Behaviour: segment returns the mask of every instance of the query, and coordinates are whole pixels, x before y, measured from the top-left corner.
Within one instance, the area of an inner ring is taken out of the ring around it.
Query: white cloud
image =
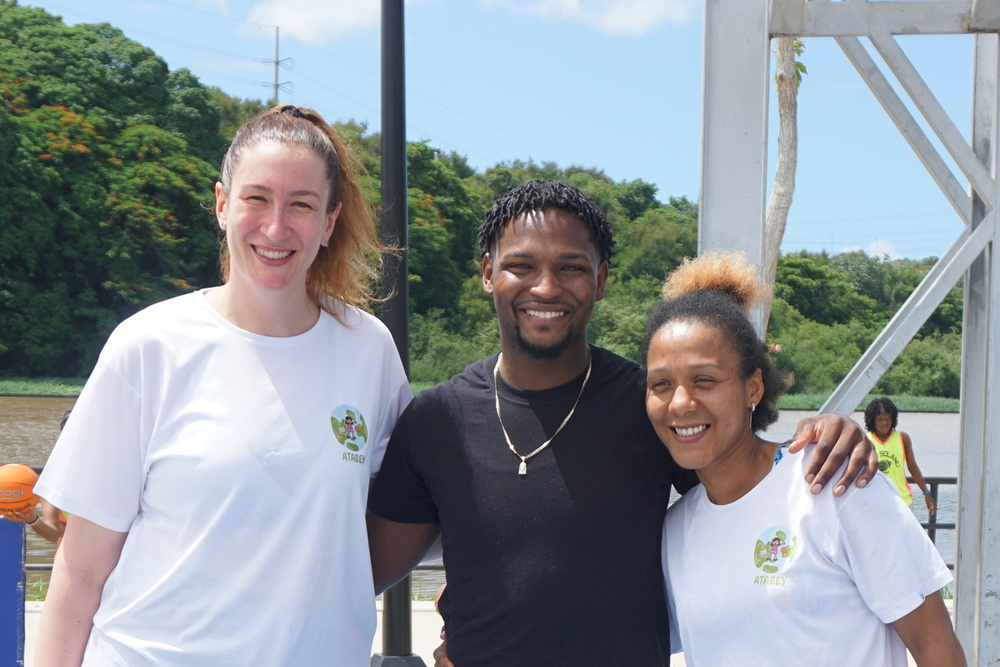
[[[247,16],[247,20],[254,23],[277,26],[314,45],[326,44],[348,34],[366,30],[379,25],[381,9],[381,0],[324,0],[320,2],[313,0],[265,0],[255,5]]]
[[[615,34],[642,35],[654,29],[664,22],[683,22],[689,19],[698,0],[480,0],[482,5],[488,7],[503,7],[513,12],[550,18],[571,20],[588,25],[604,32]]]
[[[334,41],[346,35],[376,28],[380,25],[382,1],[377,0],[264,0],[255,4],[246,18],[249,22],[271,26],[277,26],[314,45],[323,45]],[[431,0],[405,0],[407,6],[425,3]],[[223,2],[226,0],[205,0]]]
[[[201,0],[196,4],[198,4],[207,9],[216,11],[226,16],[230,15],[230,13],[227,0]]]
[[[232,14],[230,13],[227,0],[197,0],[194,7],[189,8],[198,11],[204,11],[228,17]],[[147,14],[160,15],[164,15],[175,14],[178,7],[177,5],[167,6],[157,2],[150,2],[142,1],[135,4],[134,9]]]
[[[877,239],[868,245],[867,252],[871,257],[881,258],[887,255],[892,260],[900,259],[904,256],[897,251],[891,242],[883,239]]]
[[[514,13],[578,22],[611,34],[642,35],[654,29],[664,22],[683,22],[689,19],[699,0],[480,0],[481,6],[502,8]],[[247,16],[248,22],[270,26],[277,26],[312,44],[320,45],[332,42],[345,35],[378,28],[381,14],[381,0],[261,0],[254,5]],[[225,12],[229,3],[225,0],[200,0],[204,3]],[[435,0],[406,0],[407,7]]]

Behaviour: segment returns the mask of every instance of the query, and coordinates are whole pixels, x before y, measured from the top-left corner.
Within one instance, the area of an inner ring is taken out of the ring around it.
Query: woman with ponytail
[[[237,132],[225,156],[215,192],[215,215],[222,237],[223,283],[155,304],[120,324],[110,337],[38,482],[37,492],[70,514],[40,623],[36,667],[59,665],[214,666],[368,665],[376,622],[365,518],[368,485],[380,465],[388,435],[412,395],[390,334],[367,310],[382,251],[350,152],[328,123],[312,110],[281,104],[250,120]]]

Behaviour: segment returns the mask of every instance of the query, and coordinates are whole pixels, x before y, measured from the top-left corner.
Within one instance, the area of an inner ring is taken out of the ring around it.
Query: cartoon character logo
[[[756,543],[754,554],[755,566],[769,574],[775,574],[784,569],[793,559],[797,550],[797,537],[788,529],[784,527],[771,527],[762,533]]]
[[[330,418],[333,432],[338,442],[353,452],[360,452],[365,448],[368,438],[368,430],[364,416],[358,409],[351,406],[343,405],[334,409]]]

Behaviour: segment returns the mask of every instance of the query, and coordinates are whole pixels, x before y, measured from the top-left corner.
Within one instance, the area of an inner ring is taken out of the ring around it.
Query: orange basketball
[[[30,467],[20,464],[7,464],[0,466],[0,513],[8,514],[24,512],[35,506],[39,501],[38,496],[34,494],[33,489],[38,477],[37,473]]]

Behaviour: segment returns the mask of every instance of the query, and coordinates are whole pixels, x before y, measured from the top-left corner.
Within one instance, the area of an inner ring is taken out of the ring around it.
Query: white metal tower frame
[[[1000,307],[995,304],[1000,272],[995,256],[997,237],[996,210],[1000,197],[1000,46],[1000,0],[705,0],[702,180],[700,197],[699,249],[744,250],[751,262],[761,264],[766,203],[768,102],[770,87],[770,37],[778,35],[835,39],[943,192],[966,227],[823,406],[823,411],[850,414],[963,275],[966,283],[962,365],[956,606],[956,626],[970,665],[1000,665],[1000,412],[991,415],[989,389],[1000,381]],[[971,141],[962,135],[899,46],[894,35],[975,34]],[[869,39],[961,173],[954,174],[860,40]]]

